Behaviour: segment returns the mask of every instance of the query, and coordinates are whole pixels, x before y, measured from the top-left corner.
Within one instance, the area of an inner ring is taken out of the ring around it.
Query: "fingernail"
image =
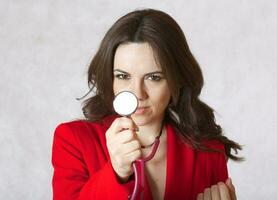
[[[224,183],[222,182],[218,182],[217,185],[220,186],[224,185]]]

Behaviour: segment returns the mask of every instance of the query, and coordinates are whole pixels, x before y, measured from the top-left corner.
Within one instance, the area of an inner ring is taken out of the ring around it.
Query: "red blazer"
[[[119,183],[112,167],[108,151],[106,145],[105,133],[111,124],[115,117],[108,117],[99,122],[74,121],[61,124],[55,130],[52,153],[52,162],[54,169],[54,173],[52,182],[53,190],[53,200],[104,200],[113,199],[120,200],[127,199],[128,195],[132,192],[134,184],[133,178],[126,183]],[[195,200],[198,193],[202,192],[206,188],[221,181],[225,181],[228,177],[226,161],[224,153],[216,152],[207,152],[195,150],[183,143],[174,132],[173,128],[170,124],[166,124],[167,134],[167,157],[166,180],[165,194],[164,199],[175,200]],[[218,142],[214,141],[205,143],[210,147],[224,151],[224,146]],[[150,188],[148,182],[146,183],[145,200],[152,199]]]

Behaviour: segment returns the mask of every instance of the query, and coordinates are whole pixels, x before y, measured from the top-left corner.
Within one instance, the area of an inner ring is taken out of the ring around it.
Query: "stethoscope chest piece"
[[[138,100],[136,96],[136,95],[129,91],[123,91],[119,93],[115,96],[113,103],[113,105],[115,112],[122,116],[129,116],[135,112],[138,106]]]

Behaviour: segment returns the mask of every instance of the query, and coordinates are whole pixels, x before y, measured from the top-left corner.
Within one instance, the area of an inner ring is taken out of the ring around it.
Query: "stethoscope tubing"
[[[131,197],[130,195],[130,200],[134,200],[137,198],[140,188],[141,188],[140,200],[144,198],[145,177],[145,163],[153,158],[158,148],[160,142],[159,137],[157,137],[152,148],[151,152],[147,157],[134,161],[132,165],[135,177],[135,183],[133,191]],[[140,174],[138,169],[140,166],[141,172]]]

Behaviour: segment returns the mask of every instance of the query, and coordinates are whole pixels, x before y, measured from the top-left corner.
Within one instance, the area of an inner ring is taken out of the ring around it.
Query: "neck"
[[[164,128],[162,127],[163,125],[161,120],[160,122],[146,125],[140,126],[139,127],[139,131],[137,133],[138,140],[140,141],[141,145],[146,147],[150,145],[155,141],[156,137],[163,133],[162,132],[164,131],[162,129]]]

